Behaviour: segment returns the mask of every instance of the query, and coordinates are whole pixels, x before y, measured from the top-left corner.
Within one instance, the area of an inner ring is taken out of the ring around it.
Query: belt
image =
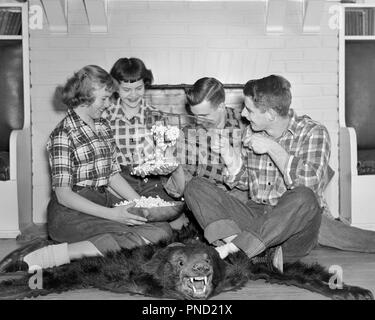
[[[96,191],[100,193],[105,193],[107,187],[105,186],[94,187],[88,186],[80,186],[77,185],[73,186],[72,190],[75,192],[79,191],[83,189],[90,189],[94,191]]]

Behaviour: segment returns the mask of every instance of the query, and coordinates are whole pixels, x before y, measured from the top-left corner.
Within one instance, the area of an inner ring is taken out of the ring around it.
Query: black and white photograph
[[[374,300],[375,286],[375,147],[375,0],[17,0],[0,0],[0,300],[127,300],[130,314],[140,319],[157,317],[171,318],[212,315],[228,318],[240,314],[238,301],[251,300]]]

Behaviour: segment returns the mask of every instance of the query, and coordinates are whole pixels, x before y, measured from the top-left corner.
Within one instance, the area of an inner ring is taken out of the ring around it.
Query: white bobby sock
[[[219,254],[221,259],[225,259],[229,254],[234,253],[239,251],[240,249],[232,243],[231,242],[224,245],[217,247],[215,247],[215,249]]]
[[[63,244],[51,245],[47,246],[36,250],[26,255],[22,260],[27,263],[29,267],[29,271],[34,271],[34,270],[42,268],[42,269],[47,268],[58,266],[65,264],[70,263],[70,260],[68,252],[68,243],[61,243]]]

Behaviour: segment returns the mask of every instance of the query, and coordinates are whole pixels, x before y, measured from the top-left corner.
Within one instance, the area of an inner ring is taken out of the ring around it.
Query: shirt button
[[[269,185],[271,185],[271,182],[266,183]]]
[[[269,165],[270,166],[274,165],[270,162]]]
[[[262,204],[263,202],[265,205],[266,201],[267,200],[262,200]]]

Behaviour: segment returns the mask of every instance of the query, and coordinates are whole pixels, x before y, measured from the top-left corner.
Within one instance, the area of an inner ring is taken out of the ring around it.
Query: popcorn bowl
[[[163,222],[172,221],[178,218],[182,214],[184,206],[184,201],[172,201],[169,203],[173,203],[173,206],[169,206],[147,207],[132,207],[128,209],[128,212],[139,216],[144,217],[150,222]]]

